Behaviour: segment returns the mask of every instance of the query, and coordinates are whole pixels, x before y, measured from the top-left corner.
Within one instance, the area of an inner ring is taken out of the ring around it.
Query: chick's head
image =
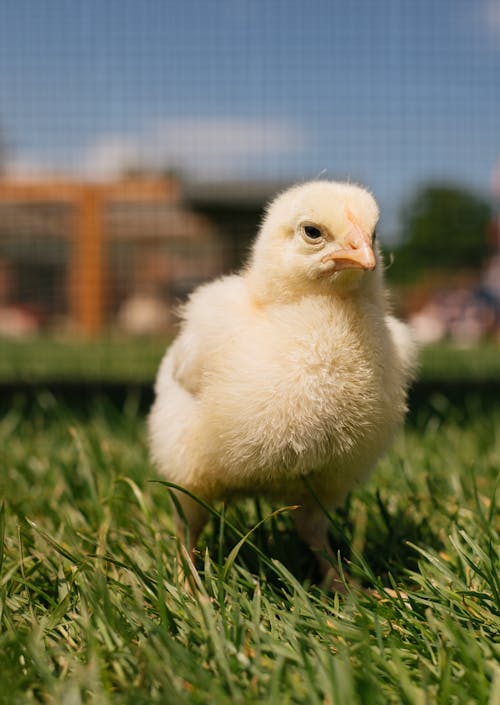
[[[278,299],[303,293],[304,289],[324,292],[329,290],[348,291],[358,288],[366,276],[377,277],[375,271],[379,254],[374,239],[375,228],[379,217],[378,205],[372,195],[362,187],[347,183],[316,181],[296,186],[279,195],[270,205],[253,248],[249,271],[259,287]]]

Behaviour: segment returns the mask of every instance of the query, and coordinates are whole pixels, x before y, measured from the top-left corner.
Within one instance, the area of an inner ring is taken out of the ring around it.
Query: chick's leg
[[[208,512],[205,508],[185,494],[180,492],[176,492],[175,519],[175,524],[176,532],[182,544],[187,550],[192,557],[199,536],[208,519]]]
[[[208,518],[207,510],[188,496],[180,492],[175,492],[175,529],[179,540],[178,551],[178,579],[188,592],[196,593],[196,584],[197,574],[194,562],[194,551],[199,536]]]
[[[322,586],[326,589],[341,593],[347,592],[337,567],[337,557],[330,544],[328,534],[328,517],[318,504],[305,504],[293,513],[294,522],[299,537],[305,542],[315,555],[321,573],[323,577]]]

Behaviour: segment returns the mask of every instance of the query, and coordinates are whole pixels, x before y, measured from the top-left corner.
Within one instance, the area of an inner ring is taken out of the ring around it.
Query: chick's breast
[[[394,338],[382,311],[375,307],[318,296],[307,297],[293,304],[259,307],[246,295],[244,280],[234,276],[205,288],[203,296],[192,301],[181,337],[167,357],[163,382],[160,374],[156,403],[151,416],[152,438],[161,438],[156,454],[160,469],[173,480],[216,498],[235,493],[248,494],[266,492],[272,495],[285,495],[303,476],[320,477],[322,485],[344,491],[366,474],[384,450],[405,411],[405,381]],[[165,425],[173,424],[169,442],[165,444]]]

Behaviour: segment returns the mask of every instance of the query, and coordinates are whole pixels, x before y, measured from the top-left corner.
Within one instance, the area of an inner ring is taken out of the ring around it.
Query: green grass
[[[54,381],[141,382],[153,380],[160,361],[169,342],[169,339],[148,339],[111,337],[94,340],[38,338],[30,340],[0,340],[0,382],[47,382]]]
[[[0,339],[0,382],[17,382],[84,381],[148,382],[154,379],[160,361],[168,344],[168,339],[142,339],[110,337],[93,341],[73,339],[65,340],[46,338],[16,341]],[[421,350],[421,379],[452,381],[462,379],[475,380],[500,380],[500,346],[489,342],[470,348],[462,348],[449,344],[432,345]]]
[[[500,379],[500,345],[490,342],[470,347],[462,347],[449,343],[444,343],[423,347],[420,353],[421,375],[424,379],[450,381],[465,379],[478,381]]]
[[[352,495],[346,507],[332,517],[331,533],[365,590],[354,586],[345,598],[324,593],[312,583],[314,561],[292,532],[289,511],[265,520],[242,545],[237,557],[231,551],[243,534],[272,512],[266,503],[245,502],[215,517],[203,537],[197,569],[198,595],[189,594],[178,580],[178,562],[167,489],[156,482],[147,458],[143,424],[132,399],[121,410],[99,401],[77,413],[64,409],[47,392],[33,404],[11,408],[0,423],[0,495],[4,498],[0,531],[0,705],[16,702],[168,704],[309,703],[317,705],[468,704],[498,705],[500,689],[500,605],[498,517],[495,499],[500,452],[499,413],[473,416],[465,421],[442,401],[439,415],[426,411],[402,434],[367,486]]]

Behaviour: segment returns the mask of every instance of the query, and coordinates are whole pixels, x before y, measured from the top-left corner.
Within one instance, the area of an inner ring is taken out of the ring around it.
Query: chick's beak
[[[347,269],[353,269],[374,270],[376,263],[375,255],[372,247],[371,238],[367,235],[359,228],[353,228],[348,234],[344,240],[344,247],[328,254],[321,259],[322,263],[334,262],[336,271]]]

